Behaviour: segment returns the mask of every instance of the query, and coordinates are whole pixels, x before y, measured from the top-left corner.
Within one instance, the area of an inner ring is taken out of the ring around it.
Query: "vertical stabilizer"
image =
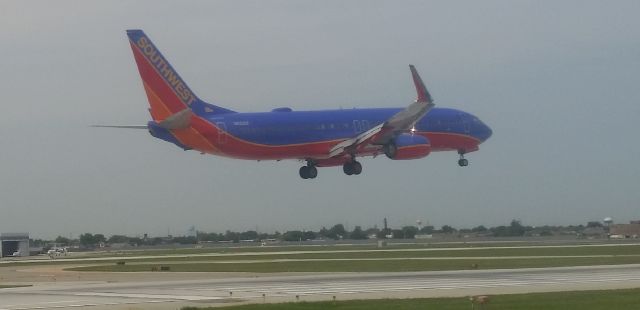
[[[153,119],[158,122],[162,121],[173,115],[182,111],[188,108],[198,115],[228,113],[233,113],[233,111],[209,104],[199,99],[155,46],[142,30],[126,30],[130,43],[150,106],[150,111]]]

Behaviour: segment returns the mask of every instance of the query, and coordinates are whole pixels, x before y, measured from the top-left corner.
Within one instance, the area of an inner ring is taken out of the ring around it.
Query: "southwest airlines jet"
[[[394,160],[404,160],[424,158],[433,151],[456,151],[459,155],[458,165],[462,167],[469,165],[464,155],[479,149],[479,145],[492,135],[491,129],[476,117],[466,112],[447,108],[435,108],[431,96],[413,65],[409,66],[417,93],[417,100],[405,108],[346,109],[315,111],[294,111],[290,108],[276,108],[270,112],[240,113],[205,102],[197,97],[142,30],[128,30],[127,34],[150,106],[149,110],[153,120],[142,126],[97,126],[107,127],[147,129],[152,136],[172,143],[185,150],[194,150],[204,153],[249,160],[274,160],[293,159],[307,162],[299,170],[299,174],[304,180],[317,178],[317,167],[341,166],[346,175],[360,175],[363,166],[357,161],[358,157],[383,155]]]

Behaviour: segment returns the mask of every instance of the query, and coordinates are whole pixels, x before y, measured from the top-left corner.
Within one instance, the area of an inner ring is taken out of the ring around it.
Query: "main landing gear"
[[[465,167],[469,165],[468,160],[464,158],[464,154],[465,154],[464,150],[459,150],[458,152],[460,156],[460,159],[458,161],[458,165],[461,167]]]
[[[315,165],[312,161],[307,161],[307,165],[306,166],[302,166],[299,170],[300,177],[304,179],[313,179],[317,177],[318,173],[317,169]]]
[[[347,175],[357,175],[361,174],[362,170],[362,166],[359,162],[354,159],[343,164],[343,172]]]
[[[317,166],[316,168],[317,163],[312,160],[307,160],[307,164],[299,168],[299,174],[302,179],[314,179],[318,176]],[[350,175],[359,175],[362,171],[362,167],[361,163],[355,160],[355,157],[343,164],[343,170],[345,174]]]

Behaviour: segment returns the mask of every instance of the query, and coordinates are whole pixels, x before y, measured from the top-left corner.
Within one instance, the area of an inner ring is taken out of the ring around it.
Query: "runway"
[[[293,274],[266,275],[250,274],[232,277],[223,277],[197,273],[191,278],[183,273],[176,277],[169,273],[162,274],[156,273],[150,278],[144,274],[122,277],[114,283],[103,281],[75,281],[40,283],[30,287],[0,289],[0,310],[41,309],[63,309],[85,307],[96,309],[119,309],[132,307],[154,309],[174,309],[188,305],[224,305],[228,303],[252,303],[309,300],[332,300],[334,295],[337,300],[368,298],[434,297],[574,290],[626,288],[640,287],[640,264],[628,265],[496,270],[387,273]]]

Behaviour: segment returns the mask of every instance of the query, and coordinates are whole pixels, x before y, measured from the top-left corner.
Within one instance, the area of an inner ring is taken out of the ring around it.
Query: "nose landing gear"
[[[458,161],[458,165],[461,167],[465,167],[469,165],[468,160],[464,158],[464,154],[465,154],[464,150],[459,150],[458,152],[460,156],[460,159]]]
[[[459,158],[458,164],[460,167],[464,167],[468,166],[468,160],[463,158],[461,158],[460,160]]]

